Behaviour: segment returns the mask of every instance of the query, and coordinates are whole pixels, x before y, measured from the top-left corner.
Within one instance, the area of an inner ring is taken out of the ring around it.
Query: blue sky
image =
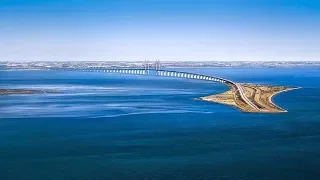
[[[103,0],[0,0],[0,61],[27,61],[31,60],[66,61],[89,61],[101,60],[112,61],[149,60],[160,59],[164,61],[176,60],[181,61],[269,61],[279,60],[296,61],[302,60],[311,61],[320,60],[320,2],[309,0]]]

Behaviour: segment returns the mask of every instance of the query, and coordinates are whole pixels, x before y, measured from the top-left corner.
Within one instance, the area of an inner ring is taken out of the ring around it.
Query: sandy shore
[[[272,94],[269,98],[269,102],[271,103],[278,108],[283,110],[283,112],[287,112],[288,111],[276,105],[272,100],[272,98],[276,95],[281,93],[284,92],[292,90],[300,89],[300,87],[294,87],[292,88],[288,88],[282,91],[276,92]]]

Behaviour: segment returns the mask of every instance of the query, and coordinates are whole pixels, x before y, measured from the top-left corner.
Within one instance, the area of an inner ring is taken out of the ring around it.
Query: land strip
[[[27,94],[35,94],[50,93],[59,93],[58,91],[48,90],[36,90],[20,89],[0,89],[0,95],[12,95]]]

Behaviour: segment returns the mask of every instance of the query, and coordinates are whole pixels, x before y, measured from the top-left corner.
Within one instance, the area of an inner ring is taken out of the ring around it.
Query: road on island
[[[236,86],[239,92],[242,99],[249,105],[253,108],[257,110],[261,110],[259,108],[246,97],[243,89],[241,85],[237,83],[234,83]]]

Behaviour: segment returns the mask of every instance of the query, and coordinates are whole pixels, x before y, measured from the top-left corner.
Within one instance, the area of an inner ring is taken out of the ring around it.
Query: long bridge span
[[[90,72],[98,72],[110,74],[114,74],[143,75],[150,75],[164,77],[171,77],[187,79],[192,79],[196,80],[209,81],[221,83],[228,86],[234,86],[239,93],[242,100],[254,109],[259,110],[259,108],[247,98],[242,87],[239,83],[234,82],[230,80],[215,76],[210,75],[206,75],[195,73],[185,72],[170,70],[160,70],[160,69],[156,67],[156,69],[149,69],[149,66],[146,66],[144,69],[140,68],[115,68],[111,69],[107,68],[89,68],[85,69],[71,68],[50,68],[47,70],[60,70],[69,71]]]
[[[213,76],[200,74],[194,73],[185,72],[169,70],[154,70],[134,69],[61,69],[64,70],[70,71],[91,72],[100,72],[110,74],[118,74],[139,75],[149,75],[154,76],[171,77],[189,79],[202,80],[209,81],[213,81],[225,84],[231,84],[235,83],[231,81],[220,77]]]

